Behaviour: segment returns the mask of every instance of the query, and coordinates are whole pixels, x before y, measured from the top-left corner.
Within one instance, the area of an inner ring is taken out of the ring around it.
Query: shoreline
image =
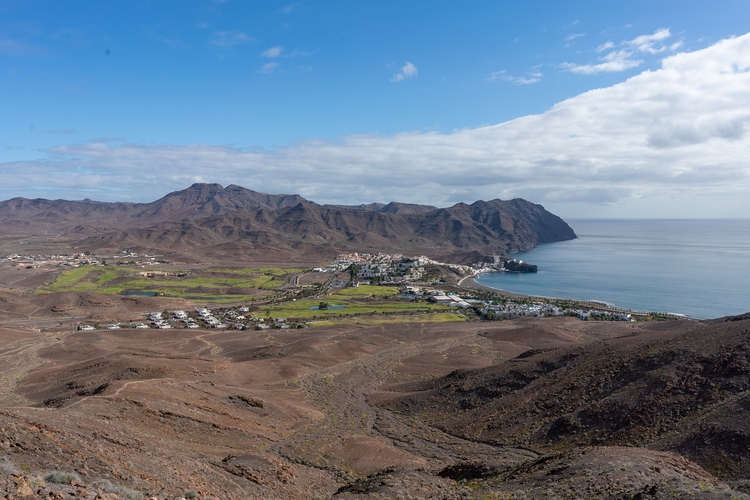
[[[625,308],[621,308],[614,304],[609,304],[593,300],[566,299],[562,298],[531,295],[512,292],[487,286],[476,282],[476,278],[482,273],[479,273],[474,275],[465,277],[460,281],[458,286],[469,289],[493,292],[501,294],[509,297],[550,300],[567,300],[576,301],[585,304],[595,304],[605,310],[627,311],[634,314],[645,315],[654,312],[700,321],[706,321],[706,318],[698,318],[679,313],[652,311],[641,311]]]
[[[476,274],[471,276],[467,276],[458,282],[457,286],[470,289],[486,291],[503,294],[510,297],[529,298],[535,298],[535,296],[517,293],[491,287],[477,283],[476,279],[480,274]],[[546,298],[545,296],[540,298]]]

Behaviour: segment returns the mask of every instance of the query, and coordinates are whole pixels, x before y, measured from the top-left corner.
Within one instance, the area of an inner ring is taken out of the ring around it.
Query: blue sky
[[[318,202],[353,203],[396,200],[444,205],[483,198],[523,196],[565,216],[747,216],[748,170],[738,163],[748,146],[745,135],[747,83],[743,45],[721,43],[749,32],[750,5],[747,1],[573,2],[243,2],[236,0],[108,2],[12,1],[0,1],[0,172],[8,181],[0,184],[0,198],[27,197],[148,201],[197,181],[231,183],[266,192],[297,192]],[[581,128],[584,119],[598,136],[610,129],[610,135],[588,143],[559,141],[568,131]],[[730,70],[731,82],[713,81],[699,67],[720,58]],[[674,87],[683,100],[670,98],[669,86],[697,71],[694,88]],[[693,58],[672,72],[664,69],[665,59]],[[698,115],[690,104],[696,95],[706,98]],[[667,123],[668,137],[647,127]],[[722,93],[720,106],[710,100],[717,88]],[[557,107],[569,114],[567,120],[551,112]],[[643,91],[651,97],[638,104]]]

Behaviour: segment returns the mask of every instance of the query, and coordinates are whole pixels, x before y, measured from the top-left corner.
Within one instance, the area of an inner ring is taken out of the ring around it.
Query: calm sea
[[[578,239],[542,245],[530,251],[512,255],[539,267],[539,272],[526,274],[492,273],[482,275],[476,280],[481,284],[501,290],[539,296],[603,301],[621,307],[641,311],[671,312],[703,319],[750,312],[750,219],[678,220],[630,219],[572,219],[566,221],[576,232]]]

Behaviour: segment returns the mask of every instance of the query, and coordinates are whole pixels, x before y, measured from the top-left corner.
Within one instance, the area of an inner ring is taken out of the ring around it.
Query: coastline
[[[467,276],[458,282],[457,286],[470,289],[477,290],[487,291],[496,293],[500,293],[506,295],[510,297],[529,298],[533,298],[534,296],[512,292],[507,291],[490,287],[477,283],[476,279],[480,274],[476,274],[471,276]]]
[[[486,291],[497,293],[512,298],[523,298],[549,300],[565,300],[560,298],[530,295],[512,292],[483,285],[476,282],[475,278],[477,278],[481,273],[465,277],[460,281],[458,286],[468,289]],[[569,299],[585,304],[591,304],[604,310],[621,311],[627,311],[634,314],[643,315],[649,314],[651,312],[618,307],[616,304],[610,304],[593,300],[587,300]],[[662,313],[693,320],[702,321],[708,320],[706,318],[699,318],[679,313],[669,313]]]
[[[748,311],[750,274],[749,220],[614,220],[604,219],[592,220],[576,219],[570,222],[579,236],[577,240],[540,245],[532,250],[511,256],[539,266],[539,276],[479,276],[474,279],[478,284],[488,285],[504,295],[504,290],[514,289],[520,293],[552,299],[605,302],[619,308],[635,311],[656,312],[702,320],[738,315]],[[722,263],[718,266],[692,265],[709,254]],[[463,286],[479,289],[467,279]]]

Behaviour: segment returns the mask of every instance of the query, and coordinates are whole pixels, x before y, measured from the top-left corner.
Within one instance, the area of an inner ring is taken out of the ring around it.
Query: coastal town
[[[407,300],[417,300],[422,297],[429,303],[456,308],[456,314],[466,314],[470,311],[480,318],[488,321],[507,320],[522,317],[575,317],[585,321],[591,320],[602,321],[636,321],[632,313],[593,309],[563,308],[545,302],[523,303],[511,301],[499,302],[478,300],[469,294],[460,295],[439,290],[421,290],[405,289],[397,298]],[[107,324],[89,324],[83,323],[78,326],[79,331],[102,329],[116,330],[126,328],[145,329],[202,328],[213,329],[256,330],[305,328],[315,323],[283,318],[265,318],[252,314],[247,306],[216,309],[198,308],[193,311],[178,310],[149,313],[143,322],[130,321]]]
[[[536,267],[521,260],[494,255],[492,261],[463,264],[441,262],[424,256],[408,256],[396,253],[340,253],[328,265],[299,270],[282,279],[285,271],[282,267],[275,272],[279,277],[264,295],[247,297],[221,307],[209,306],[151,313],[141,319],[115,320],[109,323],[80,321],[78,328],[82,330],[135,328],[140,329],[194,329],[199,328],[241,330],[296,329],[314,326],[321,321],[331,321],[331,316],[346,317],[373,312],[360,312],[345,300],[327,307],[327,300],[357,293],[377,311],[376,303],[407,304],[402,314],[451,312],[464,320],[499,321],[523,317],[574,317],[584,321],[636,321],[651,317],[655,314],[625,310],[595,302],[521,296],[487,288],[477,284],[472,278],[486,272],[536,272]],[[138,282],[140,289],[122,288],[119,295],[178,297],[191,300],[189,280],[205,282],[205,278],[195,277],[195,269],[171,266],[159,255],[126,250],[110,255],[96,255],[89,253],[46,255],[11,254],[3,257],[0,261],[19,269],[33,269],[39,267],[67,269],[84,268],[122,268],[117,275],[152,281]],[[317,316],[292,310],[288,316],[278,317],[272,312],[284,305],[311,301],[307,310],[318,310]],[[186,293],[177,295],[164,285],[185,285]],[[197,295],[191,299],[198,302],[211,296]],[[349,289],[368,290],[357,292],[345,292]],[[662,315],[661,319],[671,319],[672,315]],[[233,301],[230,294],[225,300]]]

